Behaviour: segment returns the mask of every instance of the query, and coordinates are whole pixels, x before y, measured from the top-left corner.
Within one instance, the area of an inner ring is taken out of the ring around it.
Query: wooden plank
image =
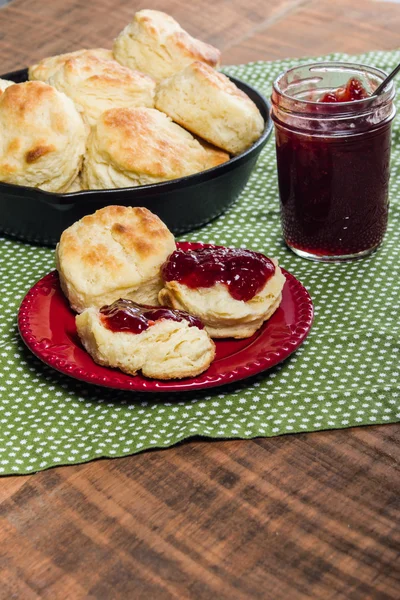
[[[114,461],[98,461],[86,465],[60,468],[27,478],[24,486],[0,505],[6,525],[0,532],[1,549],[7,547],[7,581],[21,582],[40,598],[197,598],[295,599],[300,598],[398,598],[399,501],[398,454],[400,431],[396,425],[247,441],[217,442],[193,441],[165,451],[153,452]]]
[[[399,45],[400,6],[389,3],[380,3],[362,0],[352,0],[351,6],[346,0],[339,0],[335,3],[316,0],[287,0],[263,2],[253,0],[249,7],[238,0],[227,3],[219,1],[202,0],[194,5],[184,3],[180,0],[159,0],[153,7],[172,13],[189,32],[223,49],[223,64],[231,64],[243,62],[328,53],[339,49],[344,52],[355,53],[377,48],[392,49]],[[102,45],[110,46],[113,39],[129,20],[135,10],[145,5],[140,3],[127,3],[122,0],[116,0],[113,4],[113,11],[109,10],[109,0],[92,0],[82,3],[77,0],[70,0],[66,7],[59,2],[46,3],[41,0],[16,0],[1,10],[0,29],[0,65],[1,72],[23,67],[45,56],[73,50],[82,47]],[[21,45],[21,37],[28,34],[24,31],[21,35],[21,29],[26,22],[30,22],[29,42]]]
[[[46,2],[42,0],[14,0],[11,4],[1,10],[0,27],[0,56],[1,72],[23,67],[33,63],[43,57],[69,51],[83,47],[94,47],[100,45],[110,47],[113,39],[131,19],[135,11],[149,6],[147,2],[126,2],[122,0],[87,0],[83,2],[76,0]],[[253,31],[258,30],[261,22],[266,26],[309,0],[285,0],[273,1],[253,0],[249,3],[244,3],[240,0],[222,1],[204,0],[194,3],[188,3],[182,0],[158,0],[152,3],[152,8],[165,11],[174,16],[187,31],[196,36],[223,49],[227,46],[235,45],[237,39],[245,38]],[[29,23],[29,29],[25,30],[25,23]],[[21,43],[21,37],[26,38],[26,42]]]
[[[233,64],[258,60],[271,60],[288,57],[317,56],[334,52],[360,53],[374,49],[388,50],[400,47],[400,5],[387,3],[379,3],[366,0],[337,0],[333,2],[314,0],[285,15],[284,19],[277,20],[265,29],[251,33],[239,43],[225,50],[224,59],[226,63]]]

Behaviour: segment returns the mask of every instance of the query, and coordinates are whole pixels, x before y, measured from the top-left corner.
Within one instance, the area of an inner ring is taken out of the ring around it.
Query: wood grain
[[[224,64],[309,55],[313,56],[334,51],[354,53],[375,49],[390,49],[399,46],[400,5],[364,0],[337,0],[333,2],[326,0],[251,0],[245,3],[239,0],[200,0],[195,3],[186,3],[182,0],[154,0],[151,7],[169,12],[191,33],[219,47],[223,52]],[[0,9],[0,68],[3,73],[32,63],[43,57],[84,47],[101,45],[110,46],[113,39],[130,19],[135,10],[149,6],[147,2],[126,2],[122,0],[66,0],[14,0],[10,4]]]
[[[50,2],[42,0],[14,0],[11,4],[1,10],[0,29],[1,52],[0,57],[3,72],[13,69],[21,68],[43,57],[80,48],[100,45],[111,46],[113,39],[131,19],[135,11],[149,6],[147,2],[126,2],[122,0],[87,0],[83,3],[79,0],[54,0]],[[275,20],[307,2],[307,0],[287,0],[271,1],[253,0],[249,3],[244,3],[239,0],[223,1],[201,0],[195,3],[186,3],[181,0],[153,0],[152,8],[169,12],[192,34],[221,48],[234,46],[237,40],[245,38],[252,32],[258,31],[261,24],[266,27]],[[21,33],[29,22],[28,30],[23,34],[30,37],[21,45]]]
[[[5,480],[7,484],[22,480],[23,484],[2,500],[1,549],[6,549],[4,583],[15,597],[56,599],[73,598],[226,598],[271,599],[308,598],[397,599],[399,586],[398,551],[400,546],[399,515],[400,482],[397,462],[400,434],[397,425],[245,441],[217,442],[193,441],[165,451],[148,452],[134,457],[55,469],[32,476]]]
[[[359,53],[375,49],[390,50],[400,46],[400,5],[362,0],[335,0],[335,2],[313,0],[302,4],[297,10],[287,12],[285,17],[274,22],[265,30],[250,33],[240,44],[226,50],[224,54],[225,62],[233,64],[255,60],[267,60],[288,57],[315,56],[336,52]]]
[[[244,441],[211,442],[197,439],[164,451],[153,451],[122,459],[94,461],[85,465],[56,468],[31,476],[2,478],[0,482],[0,598],[8,600],[152,599],[242,599],[301,600],[306,599],[399,600],[400,494],[399,464],[400,427],[390,425]],[[399,45],[400,5],[365,1],[291,0],[210,1],[154,0],[151,6],[171,13],[192,33],[222,48],[225,63],[320,54],[331,50],[357,52],[378,48],[393,48]],[[44,56],[87,46],[108,45],[137,9],[148,3],[104,0],[16,0],[0,10],[0,72],[25,66]]]

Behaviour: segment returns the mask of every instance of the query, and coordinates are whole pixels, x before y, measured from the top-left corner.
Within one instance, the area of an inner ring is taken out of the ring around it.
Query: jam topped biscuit
[[[276,262],[259,253],[241,249],[204,247],[197,250],[176,251],[167,259],[162,268],[164,286],[159,295],[160,303],[178,309],[185,310],[201,319],[211,337],[217,338],[228,337],[243,338],[250,337],[273,314],[280,304],[285,278]]]
[[[117,368],[131,375],[136,375],[139,370],[146,377],[161,379],[177,379],[195,376],[207,370],[215,355],[215,345],[198,319],[180,311],[175,311],[171,309],[142,306],[129,300],[121,299],[101,309],[89,308],[76,317],[77,330],[82,343],[95,362],[102,365]]]

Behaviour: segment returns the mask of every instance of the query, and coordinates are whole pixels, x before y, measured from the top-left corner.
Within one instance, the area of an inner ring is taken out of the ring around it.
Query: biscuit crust
[[[113,107],[124,108],[130,108],[142,106],[153,108],[156,82],[149,76],[123,66],[114,60],[108,60],[93,54],[81,54],[72,57],[65,61],[48,79],[49,83],[70,97],[89,125],[93,125],[103,112]]]
[[[229,155],[209,146],[203,146],[188,132],[175,123],[163,113],[154,109],[144,108],[135,109],[111,109],[103,113],[93,128],[88,141],[83,173],[83,185],[89,189],[100,189],[119,188],[143,185],[166,181],[193,174],[221,164],[229,159]]]
[[[80,312],[89,307],[99,307],[109,304],[121,297],[131,299],[141,304],[158,305],[158,293],[162,286],[160,267],[166,259],[176,248],[173,235],[159,218],[144,207],[126,207],[112,205],[99,210],[93,214],[84,217],[63,232],[56,250],[56,263],[60,278],[60,284],[73,310]]]
[[[220,60],[220,50],[191,36],[170,16],[163,12],[145,9],[136,13],[131,23],[127,25],[115,40],[113,46],[114,57],[122,64],[149,74],[158,81],[170,76],[179,71],[194,61],[201,61],[213,67],[218,67]]]
[[[86,143],[87,132],[81,117],[70,99],[52,87],[39,81],[9,85],[0,96],[0,181],[13,184],[40,188],[52,192],[64,192],[76,178],[81,167]]]
[[[238,154],[246,149],[259,138],[264,129],[264,121],[258,109],[251,99],[243,92],[227,77],[211,68],[205,64],[197,61],[188,66],[182,71],[160,83],[156,92],[155,106],[159,110],[164,112],[176,122],[193,133],[231,154]]]
[[[38,63],[29,67],[28,72],[29,80],[38,80],[48,83],[49,78],[70,59],[79,58],[82,60],[89,59],[92,57],[96,57],[105,60],[113,60],[113,51],[102,48],[97,48],[95,49],[83,49],[76,51],[53,56],[44,58]]]
[[[1,79],[0,80],[0,96],[9,86],[14,85],[15,85],[15,82],[9,80]]]
[[[80,175],[78,175],[71,184],[65,191],[64,193],[73,193],[83,191],[82,183]]]
[[[89,308],[76,317],[76,324],[79,336],[85,348],[97,364],[117,368],[131,375],[135,375],[141,370],[144,376],[163,380],[189,377],[193,377],[203,372],[208,368],[215,356],[215,346],[205,330],[190,326],[185,322],[178,322],[166,319],[158,321],[140,334],[134,334],[127,332],[112,332],[102,324],[100,312],[93,308]]]

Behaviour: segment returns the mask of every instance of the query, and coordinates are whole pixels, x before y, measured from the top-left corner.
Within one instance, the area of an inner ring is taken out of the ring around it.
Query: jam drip
[[[344,87],[340,87],[335,90],[329,91],[318,101],[324,103],[328,103],[347,102],[364,99],[370,96],[365,89],[361,81],[355,78],[351,78]]]
[[[248,301],[261,291],[267,282],[275,273],[275,265],[270,259],[259,253],[243,249],[215,248],[208,247],[189,251],[177,250],[171,254],[162,267],[162,276],[165,281],[176,281],[193,289],[210,287],[217,283],[223,283],[228,289],[230,294],[235,300]]]
[[[172,320],[178,322],[187,321],[190,327],[191,325],[203,330],[204,326],[201,320],[191,315],[184,311],[138,304],[131,300],[125,299],[119,299],[110,305],[102,307],[100,310],[102,322],[108,329],[114,332],[127,332],[135,334],[140,334],[158,321],[166,319]]]

